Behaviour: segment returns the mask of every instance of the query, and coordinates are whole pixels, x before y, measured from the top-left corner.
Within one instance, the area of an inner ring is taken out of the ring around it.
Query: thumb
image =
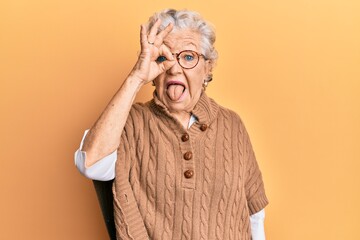
[[[174,60],[167,60],[161,63],[163,65],[162,68],[164,72],[168,70],[173,66],[175,65],[176,61]]]

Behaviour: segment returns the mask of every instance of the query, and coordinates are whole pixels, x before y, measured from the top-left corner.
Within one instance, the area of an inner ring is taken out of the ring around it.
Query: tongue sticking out
[[[179,100],[183,93],[185,89],[184,86],[180,85],[172,85],[168,86],[167,90],[167,94],[170,99],[174,101],[175,101]]]

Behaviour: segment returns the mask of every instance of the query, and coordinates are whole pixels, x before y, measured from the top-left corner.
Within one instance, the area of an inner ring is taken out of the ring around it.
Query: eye
[[[184,56],[184,60],[187,61],[193,61],[194,60],[194,56],[189,54],[187,54]]]
[[[159,56],[156,60],[156,62],[161,63],[167,60],[165,56]]]

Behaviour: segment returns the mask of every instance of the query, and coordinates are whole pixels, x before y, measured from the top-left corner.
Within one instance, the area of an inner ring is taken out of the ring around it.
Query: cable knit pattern
[[[230,161],[231,149],[231,135],[230,126],[232,123],[230,117],[229,117],[227,112],[224,112],[224,113],[222,117],[224,118],[223,123],[224,134],[222,135],[224,136],[223,141],[223,146],[222,146],[224,154],[223,155],[223,162],[224,166],[223,167],[225,171],[224,176],[224,185],[222,191],[221,199],[219,203],[219,211],[217,215],[217,219],[216,234],[217,239],[223,239],[224,227],[224,217],[226,205],[226,203],[228,199],[228,194],[230,182],[230,177],[231,165]]]
[[[173,223],[172,219],[174,216],[174,206],[175,192],[173,191],[175,179],[174,178],[174,174],[172,174],[172,172],[175,168],[175,164],[171,157],[170,152],[173,148],[167,147],[165,149],[166,153],[165,176],[165,180],[164,184],[165,186],[164,199],[165,197],[164,213],[165,217],[164,218],[164,231],[162,235],[162,239],[172,239]],[[166,141],[166,146],[170,146],[170,142]]]
[[[188,190],[186,190],[184,196],[184,200],[183,219],[182,229],[183,234],[183,238],[189,240],[191,239],[191,235],[192,211],[192,201],[193,199],[192,194],[193,193]]]
[[[235,200],[233,204],[231,212],[230,225],[230,229],[229,240],[236,239],[235,235],[235,231],[237,231],[235,224],[237,219],[240,219],[237,214],[238,214],[239,206],[239,199],[241,199],[241,195],[242,181],[241,174],[239,174],[237,184],[236,192],[235,196]],[[240,127],[238,133],[237,131],[237,136],[238,144],[236,144],[239,155],[239,158],[242,159],[244,154],[243,155],[243,150],[241,146],[243,146],[243,141],[241,137],[243,133],[241,128]],[[240,160],[238,167],[238,171],[240,172],[243,167],[242,163]]]
[[[209,208],[211,195],[210,194],[212,181],[211,180],[211,169],[209,168],[213,168],[213,165],[211,160],[213,159],[213,150],[212,152],[213,147],[212,142],[215,137],[215,128],[210,128],[207,136],[205,140],[205,158],[203,162],[204,162],[203,187],[203,192],[201,197],[200,224],[200,234],[201,240],[206,240],[208,235],[208,224]]]
[[[130,239],[139,240],[150,239],[154,240],[161,239],[165,240],[178,239],[199,239],[203,240],[218,239],[250,240],[250,215],[264,208],[268,203],[265,193],[261,174],[246,131],[244,126],[237,114],[220,106],[213,100],[203,93],[192,113],[198,120],[188,129],[184,129],[180,123],[171,115],[166,107],[154,95],[154,99],[144,104],[134,104],[131,110],[122,135],[116,165],[116,176],[113,187],[115,219],[118,239]]]
[[[155,223],[155,204],[156,204],[155,200],[156,194],[155,190],[156,178],[156,148],[155,144],[151,144],[150,146],[150,151],[149,160],[147,168],[146,178],[147,182],[146,189],[146,194],[147,198],[146,205],[147,212],[145,218],[145,223],[149,233],[150,238],[152,238],[154,225]],[[151,128],[149,129],[150,133],[150,141],[151,143],[155,143],[156,142],[155,138],[157,137],[154,133],[154,129]]]

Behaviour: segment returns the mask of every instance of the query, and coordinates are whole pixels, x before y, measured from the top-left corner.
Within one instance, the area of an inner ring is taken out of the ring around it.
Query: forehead
[[[170,33],[164,38],[164,44],[169,47],[171,51],[191,50],[196,50],[196,51],[200,50],[200,34],[197,32],[193,30],[187,29],[183,30],[174,30]]]

